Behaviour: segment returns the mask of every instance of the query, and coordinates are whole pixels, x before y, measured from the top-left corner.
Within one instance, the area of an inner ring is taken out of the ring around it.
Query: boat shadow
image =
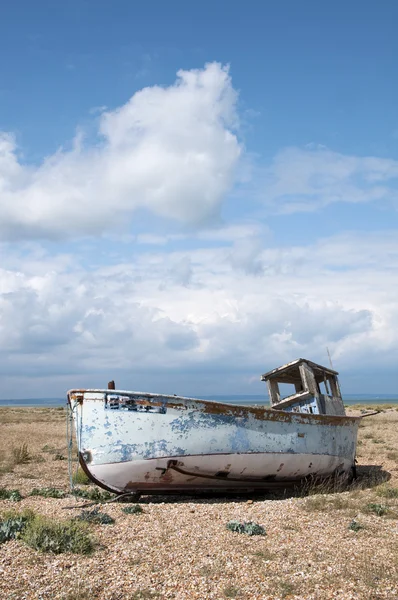
[[[356,479],[355,477],[348,488],[355,489],[370,489],[378,486],[390,480],[391,478],[391,473],[385,470],[379,465],[358,465],[356,468]]]
[[[329,494],[371,489],[391,480],[391,474],[379,465],[358,465],[355,476],[349,481],[334,476],[326,479],[317,479],[309,477],[297,483],[275,487],[270,489],[256,490],[231,491],[227,493],[223,490],[200,492],[175,493],[150,495],[143,494],[139,500],[140,504],[190,504],[194,503],[207,504],[234,502],[240,503],[249,501],[276,500],[310,496],[316,494]]]

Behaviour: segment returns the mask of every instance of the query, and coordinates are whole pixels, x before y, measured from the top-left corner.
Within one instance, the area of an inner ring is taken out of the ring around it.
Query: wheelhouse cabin
[[[345,411],[338,380],[338,372],[307,360],[301,358],[261,375],[261,380],[267,382],[271,408],[291,412],[341,416],[345,415]],[[291,393],[284,396],[283,392],[287,387]]]

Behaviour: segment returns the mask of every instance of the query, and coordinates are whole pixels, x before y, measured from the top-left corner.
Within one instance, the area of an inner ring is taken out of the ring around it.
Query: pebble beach
[[[357,452],[358,478],[343,491],[310,488],[252,497],[211,498],[144,496],[140,499],[141,514],[125,514],[122,503],[104,503],[99,508],[115,520],[113,524],[89,524],[86,529],[94,544],[93,552],[86,555],[68,553],[56,554],[35,550],[18,537],[0,545],[0,595],[7,600],[136,600],[154,598],[193,600],[236,598],[244,600],[289,599],[398,599],[398,409],[392,406],[380,406],[379,414],[362,419]],[[68,467],[65,430],[66,416],[64,408],[19,408],[1,407],[0,412],[0,490],[18,490],[23,498],[19,501],[5,498],[0,499],[0,520],[11,511],[20,512],[28,509],[55,520],[69,520],[80,513],[86,500],[69,495]],[[231,531],[225,526],[232,520],[256,522],[264,528],[265,535],[247,535]],[[64,498],[31,496],[32,490],[52,487],[65,492]],[[26,461],[18,462],[18,449],[25,443]],[[360,407],[349,408],[348,414],[360,414]]]

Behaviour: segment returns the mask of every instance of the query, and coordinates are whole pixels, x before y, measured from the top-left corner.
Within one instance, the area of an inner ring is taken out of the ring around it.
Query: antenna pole
[[[334,369],[330,353],[328,347],[326,348],[327,350],[327,352],[331,368],[334,370]]]

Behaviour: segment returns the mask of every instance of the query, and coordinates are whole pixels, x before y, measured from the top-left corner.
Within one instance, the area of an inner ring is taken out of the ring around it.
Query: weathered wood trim
[[[306,363],[302,363],[299,368],[303,384],[305,390],[311,393],[315,397],[319,396],[319,391],[314,374],[312,370]]]
[[[268,380],[270,381],[267,381],[268,392],[269,390],[270,402],[271,406],[272,406],[279,403],[281,399],[280,396],[280,392],[278,382],[275,380]]]

